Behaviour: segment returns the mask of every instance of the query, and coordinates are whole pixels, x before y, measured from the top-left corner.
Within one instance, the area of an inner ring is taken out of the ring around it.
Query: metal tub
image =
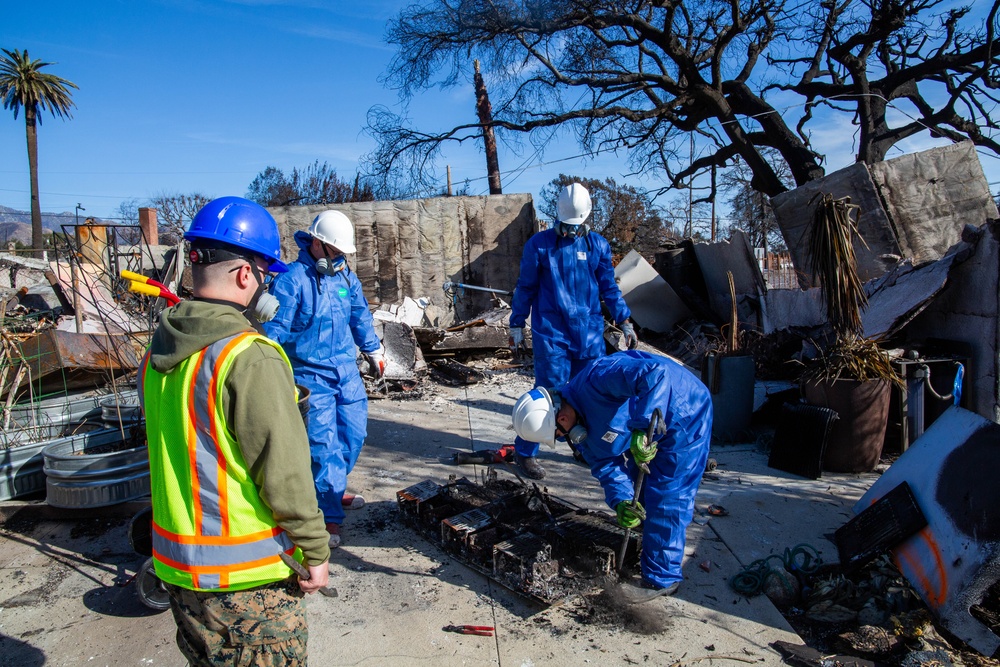
[[[30,403],[16,404],[11,407],[9,424],[7,430],[0,433],[0,447],[15,446],[27,444],[24,437],[16,435],[22,430],[33,434],[35,429],[54,427],[64,427],[68,424],[77,423],[102,416],[104,401],[114,401],[114,394],[97,394],[88,392],[83,393],[52,397]],[[123,405],[137,403],[137,392],[134,388],[118,391],[119,404]],[[31,437],[32,441],[59,437],[61,434],[51,429],[47,434],[38,432],[42,437]]]
[[[49,505],[65,508],[93,508],[116,504],[149,495],[150,487],[148,452],[145,442],[138,446],[120,450],[123,443],[132,442],[132,434],[142,426],[130,425],[125,427],[123,439],[121,429],[115,428],[91,434],[89,438],[73,438],[49,444],[43,451],[46,497]]]
[[[70,442],[77,443],[82,448],[91,442],[96,446],[122,440],[121,430],[108,428],[99,423],[86,423],[83,427],[86,431],[64,436],[47,437],[16,446],[0,449],[0,501],[21,497],[42,491],[45,487],[45,479],[43,450],[50,445]],[[60,433],[68,427],[62,426]]]

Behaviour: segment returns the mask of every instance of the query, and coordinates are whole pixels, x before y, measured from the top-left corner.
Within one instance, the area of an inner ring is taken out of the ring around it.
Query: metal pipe
[[[512,295],[513,292],[509,291],[496,289],[453,282],[448,281],[443,284],[443,289],[447,292],[456,288],[465,289],[469,289],[507,295]]]
[[[666,431],[661,412],[659,408],[655,408],[652,413],[647,433],[647,444],[652,443],[655,436],[664,434]],[[637,471],[634,484],[632,504],[633,510],[638,505],[643,482],[649,467],[645,464],[636,463]],[[618,555],[618,561],[616,565],[616,570],[619,574],[622,570],[631,532],[631,528],[626,528],[624,537]]]

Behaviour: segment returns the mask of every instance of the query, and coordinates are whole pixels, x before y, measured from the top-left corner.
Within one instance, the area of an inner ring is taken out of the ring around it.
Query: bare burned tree
[[[505,142],[525,135],[542,144],[552,133],[535,131],[556,126],[572,127],[585,151],[625,150],[636,173],[661,172],[669,189],[713,168],[724,168],[737,157],[750,168],[752,188],[773,197],[788,188],[760,151],[773,147],[798,186],[823,175],[821,146],[811,145],[809,127],[823,120],[814,111],[820,106],[848,115],[859,129],[858,161],[880,161],[894,144],[921,131],[955,140],[966,139],[1000,155],[996,123],[991,116],[1000,78],[1000,38],[996,35],[998,5],[954,9],[938,0],[612,0],[428,0],[405,8],[388,27],[388,40],[399,49],[383,80],[406,100],[427,88],[464,83],[474,57],[492,77],[493,126]],[[475,121],[445,130],[417,129],[384,106],[369,111],[368,130],[379,142],[365,162],[370,173],[385,180],[406,172],[416,183],[426,183],[442,144],[482,138],[482,125]],[[887,114],[897,99],[910,118],[894,126]],[[693,133],[700,149],[691,157],[687,143]]]
[[[115,217],[119,224],[127,227],[117,227],[116,232],[119,243],[132,244],[137,244],[142,242],[142,234],[139,228],[139,207],[143,205],[137,198],[130,198],[122,201],[115,210]]]
[[[180,242],[186,229],[197,212],[213,198],[198,193],[186,194],[172,194],[162,193],[150,199],[150,205],[158,211],[158,231],[161,244],[173,245]]]
[[[745,233],[752,247],[779,252],[785,249],[784,240],[768,197],[752,188],[750,184],[752,175],[746,165],[739,159],[734,166],[723,174],[719,182],[719,189],[727,198],[730,209],[729,238],[736,229]],[[769,160],[784,183],[790,184],[791,177],[786,164],[777,160],[770,149],[764,149],[763,156]]]
[[[633,247],[651,261],[662,243],[672,235],[662,219],[660,210],[655,206],[649,193],[630,185],[617,183],[612,177],[603,180],[560,174],[542,189],[539,200],[540,212],[545,220],[552,221],[557,218],[557,199],[562,188],[572,183],[579,183],[586,187],[592,199],[593,211],[588,224],[608,240],[615,255],[622,255]]]
[[[248,188],[247,197],[265,207],[312,205],[367,201],[374,200],[375,194],[372,188],[357,175],[352,182],[340,178],[334,168],[325,162],[321,164],[318,160],[303,169],[293,168],[290,176],[286,176],[281,169],[269,166],[257,175]]]

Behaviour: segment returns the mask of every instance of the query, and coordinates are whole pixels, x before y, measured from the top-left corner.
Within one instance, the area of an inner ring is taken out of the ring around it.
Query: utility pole
[[[474,80],[476,99],[476,106],[479,120],[482,128],[487,165],[488,178],[490,194],[502,194],[501,184],[496,141],[492,123],[492,108],[480,69],[479,61],[474,59]]]
[[[716,242],[716,177],[717,173],[715,164],[712,164],[711,171],[711,242]]]
[[[452,197],[452,185],[451,170],[450,165],[446,165],[447,179],[447,196]]]
[[[686,239],[693,237],[693,176],[689,177],[688,194],[687,222],[684,235]],[[694,146],[693,133],[688,136],[690,140],[689,147],[689,163],[693,162],[694,156]]]

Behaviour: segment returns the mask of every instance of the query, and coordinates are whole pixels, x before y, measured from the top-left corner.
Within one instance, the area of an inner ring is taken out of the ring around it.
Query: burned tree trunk
[[[489,186],[491,195],[497,195],[502,193],[496,141],[492,123],[492,108],[480,69],[478,60],[474,60],[474,66],[475,70],[474,81],[476,97],[476,106],[479,120],[482,124],[484,144],[486,156]]]

